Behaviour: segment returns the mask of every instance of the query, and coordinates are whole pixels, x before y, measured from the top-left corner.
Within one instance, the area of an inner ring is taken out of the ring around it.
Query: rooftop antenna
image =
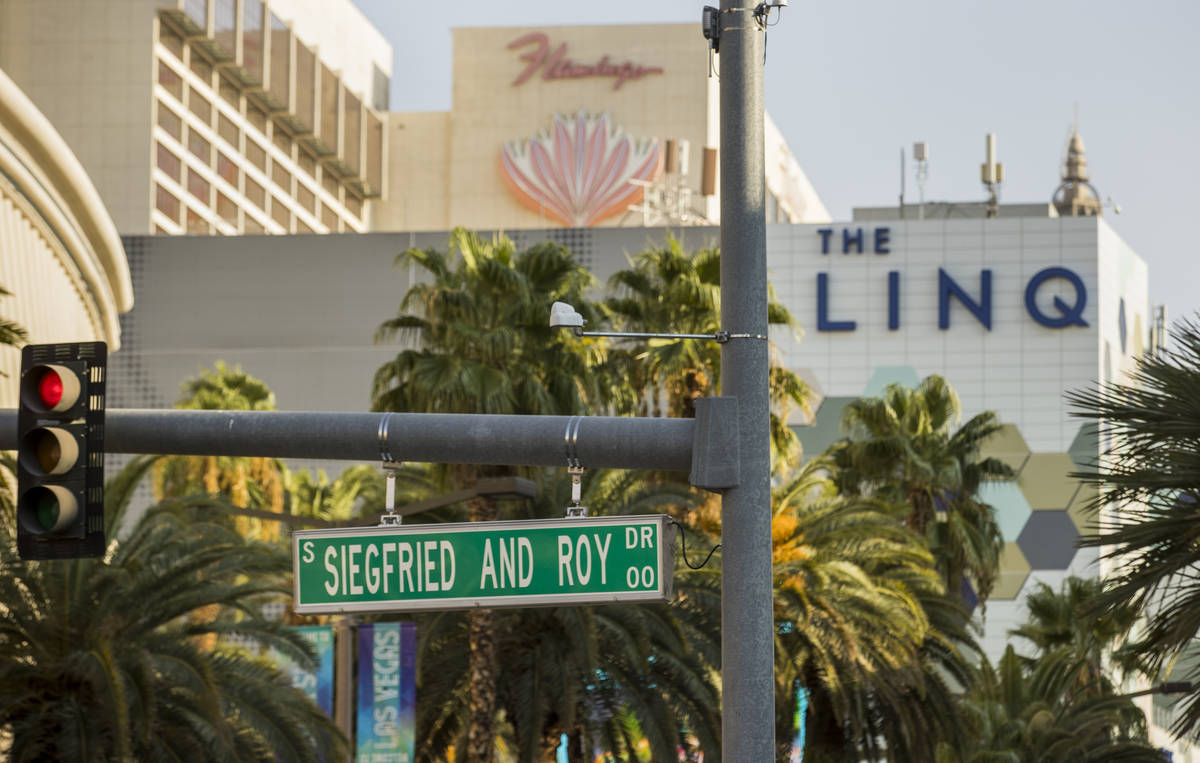
[[[918,183],[919,195],[918,220],[924,220],[925,183],[927,175],[928,145],[925,141],[921,141],[913,143],[913,156],[917,164],[916,174]]]
[[[998,189],[1003,180],[1003,164],[996,162],[996,133],[989,133],[986,137],[986,161],[981,167],[981,179],[989,194],[986,211],[986,218],[998,218]]]

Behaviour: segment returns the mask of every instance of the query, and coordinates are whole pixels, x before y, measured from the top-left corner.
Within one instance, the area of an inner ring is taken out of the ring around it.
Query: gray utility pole
[[[722,734],[723,760],[737,763],[774,760],[774,665],[768,374],[763,91],[763,31],[759,25],[755,5],[741,0],[720,1],[720,82],[721,272],[722,328],[735,338],[722,345],[722,395],[737,398],[741,473],[739,483],[724,493],[722,503]]]

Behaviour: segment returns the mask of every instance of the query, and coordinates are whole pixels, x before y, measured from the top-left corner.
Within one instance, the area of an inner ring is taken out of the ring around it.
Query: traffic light
[[[18,464],[17,535],[20,558],[33,560],[102,556],[105,546],[103,507],[103,452],[106,345],[102,342],[31,345],[23,347],[18,418]]]

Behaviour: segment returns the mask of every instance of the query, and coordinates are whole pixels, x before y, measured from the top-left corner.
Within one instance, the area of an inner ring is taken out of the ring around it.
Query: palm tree
[[[196,494],[225,497],[236,506],[261,511],[282,512],[285,504],[285,468],[278,459],[257,457],[203,456],[171,456],[158,459],[152,472],[155,498],[181,497]],[[265,383],[236,366],[231,367],[218,360],[214,370],[205,369],[182,383],[182,395],[175,406],[182,409],[225,410],[275,410],[275,396]],[[244,534],[269,540],[278,539],[280,524],[238,515],[234,525]]]
[[[670,235],[662,247],[648,249],[632,258],[631,267],[613,274],[608,287],[615,295],[605,300],[605,306],[621,330],[651,333],[690,333],[713,334],[721,330],[720,301],[720,250],[713,248],[703,248],[688,256],[677,238]],[[651,340],[623,343],[612,350],[606,369],[614,380],[616,409],[624,413],[693,417],[695,399],[716,393],[720,376],[720,344],[707,340],[669,341]],[[786,423],[789,410],[795,406],[808,411],[810,391],[802,379],[773,360],[770,375],[772,409],[771,434],[776,466],[794,462],[799,453],[799,442]],[[793,316],[771,295],[768,305],[768,323],[798,333],[798,325]]]
[[[111,540],[103,558],[26,563],[14,558],[12,497],[0,494],[0,533],[0,640],[0,738],[5,738],[9,760],[332,760],[348,754],[346,742],[329,720],[271,664],[240,649],[204,647],[209,635],[237,634],[252,644],[277,649],[304,664],[311,664],[312,653],[300,638],[256,615],[261,598],[287,592],[288,556],[275,548],[247,541],[226,527],[196,520],[185,501],[167,502],[147,513],[119,539],[116,534],[130,493],[151,463],[145,459],[110,483],[106,495],[106,520]],[[211,605],[221,610],[218,617],[198,622],[188,614]]]
[[[994,583],[1003,539],[991,507],[978,499],[978,488],[984,479],[1010,478],[1013,470],[994,458],[979,459],[980,445],[1000,428],[992,412],[980,413],[955,430],[961,409],[957,396],[942,376],[930,375],[914,390],[896,384],[888,385],[881,398],[860,398],[846,406],[841,423],[846,437],[830,448],[838,489],[849,495],[875,496],[906,507],[903,520],[908,528],[927,539],[941,570],[947,591],[959,592],[964,574],[972,578],[981,599],[985,601]]]
[[[938,740],[955,734],[952,679],[964,677],[969,670],[961,648],[971,640],[962,629],[963,615],[945,596],[933,559],[920,538],[902,526],[882,502],[867,497],[839,497],[823,474],[828,465],[819,459],[808,463],[792,482],[777,491],[773,518],[776,622],[776,736],[783,747],[791,739],[796,685],[809,689],[811,696],[806,755],[822,759],[876,758],[888,751],[902,759],[929,759]]]
[[[1062,582],[1060,590],[1056,591],[1042,581],[1025,598],[1027,621],[1009,632],[1030,642],[1036,650],[1037,658],[1058,650],[1066,650],[1078,660],[1081,671],[1077,684],[1111,691],[1112,684],[1105,670],[1104,659],[1116,656],[1116,666],[1128,671],[1137,667],[1118,647],[1128,637],[1137,618],[1137,611],[1127,603],[1107,610],[1091,611],[1094,603],[1104,590],[1104,582],[1097,578],[1082,578],[1071,576]]]
[[[18,347],[28,340],[28,332],[21,326],[15,322],[0,316],[0,346],[5,346]],[[0,286],[0,297],[8,296],[12,296],[12,294]],[[0,376],[7,375],[0,372]]]
[[[1102,554],[1114,564],[1091,611],[1102,615],[1129,605],[1146,619],[1141,638],[1129,648],[1155,673],[1170,665],[1192,645],[1200,629],[1200,587],[1195,580],[1195,568],[1200,561],[1200,347],[1200,319],[1177,323],[1170,348],[1140,358],[1127,383],[1110,383],[1066,395],[1077,416],[1097,422],[1103,446],[1100,460],[1076,475],[1099,487],[1094,509],[1100,513],[1099,533],[1084,537],[1083,544],[1103,547]],[[1182,734],[1200,729],[1200,674],[1188,675],[1198,688],[1186,699],[1173,732]]]
[[[1054,649],[1032,663],[1020,658],[1010,644],[996,667],[984,658],[975,683],[960,702],[965,733],[959,747],[943,744],[936,759],[939,763],[968,763],[1064,761],[1127,763],[1162,763],[1163,753],[1148,742],[1144,714],[1130,698],[1113,694],[1097,686],[1076,684],[1076,677],[1081,674],[1080,660],[1067,648]]]
[[[356,465],[343,470],[339,476],[331,481],[322,469],[314,475],[308,471],[286,471],[284,478],[288,514],[331,521],[348,520],[361,515],[365,512],[377,515],[381,512],[384,501],[384,479],[377,467]],[[406,501],[401,494],[396,501],[401,505]],[[406,469],[412,470],[413,465],[405,465]]]
[[[590,761],[593,748],[632,758],[643,739],[654,760],[674,760],[679,747],[703,750],[708,760],[720,755],[717,675],[720,653],[720,569],[712,563],[700,570],[676,570],[674,602],[664,605],[571,606],[496,611],[498,706],[507,722],[501,732],[507,748],[517,760],[533,763],[551,758],[562,734],[568,735],[569,761]],[[418,614],[421,656],[418,690],[423,698],[418,711],[418,760],[441,760],[450,748],[461,749],[469,700],[469,629],[463,613]],[[650,513],[681,505],[690,500],[685,490],[649,484],[629,472],[588,472],[583,479],[583,499],[594,513]],[[538,497],[512,508],[513,517],[529,519],[562,516],[570,500],[570,482],[563,469],[538,472]],[[439,511],[437,521],[453,521],[462,517],[453,511]]]
[[[397,263],[418,265],[429,280],[411,285],[401,302],[399,315],[378,327],[377,342],[399,338],[405,346],[375,373],[372,404],[376,410],[426,412],[513,414],[579,414],[590,404],[602,402],[598,377],[588,369],[603,359],[601,348],[548,325],[548,308],[556,300],[566,301],[593,322],[600,313],[585,296],[592,277],[560,246],[546,241],[518,253],[509,239],[500,236],[488,241],[459,228],[452,233],[450,252],[411,249],[397,257]],[[494,613],[490,610],[474,610],[467,616],[471,646],[469,756],[472,761],[491,761],[493,748],[496,682]],[[465,466],[454,469],[455,481],[463,488],[481,477],[508,473],[507,468]],[[471,521],[496,520],[499,505],[488,497],[479,497],[470,503]]]

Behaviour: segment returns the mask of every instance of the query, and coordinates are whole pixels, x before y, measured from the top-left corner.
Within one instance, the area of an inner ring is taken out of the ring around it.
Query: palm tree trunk
[[[469,702],[468,747],[468,760],[472,763],[491,763],[493,758],[496,693],[495,669],[496,665],[494,611],[490,609],[478,609],[468,612],[470,693]],[[471,521],[495,521],[498,516],[498,507],[493,499],[483,496],[477,496],[468,503]]]

